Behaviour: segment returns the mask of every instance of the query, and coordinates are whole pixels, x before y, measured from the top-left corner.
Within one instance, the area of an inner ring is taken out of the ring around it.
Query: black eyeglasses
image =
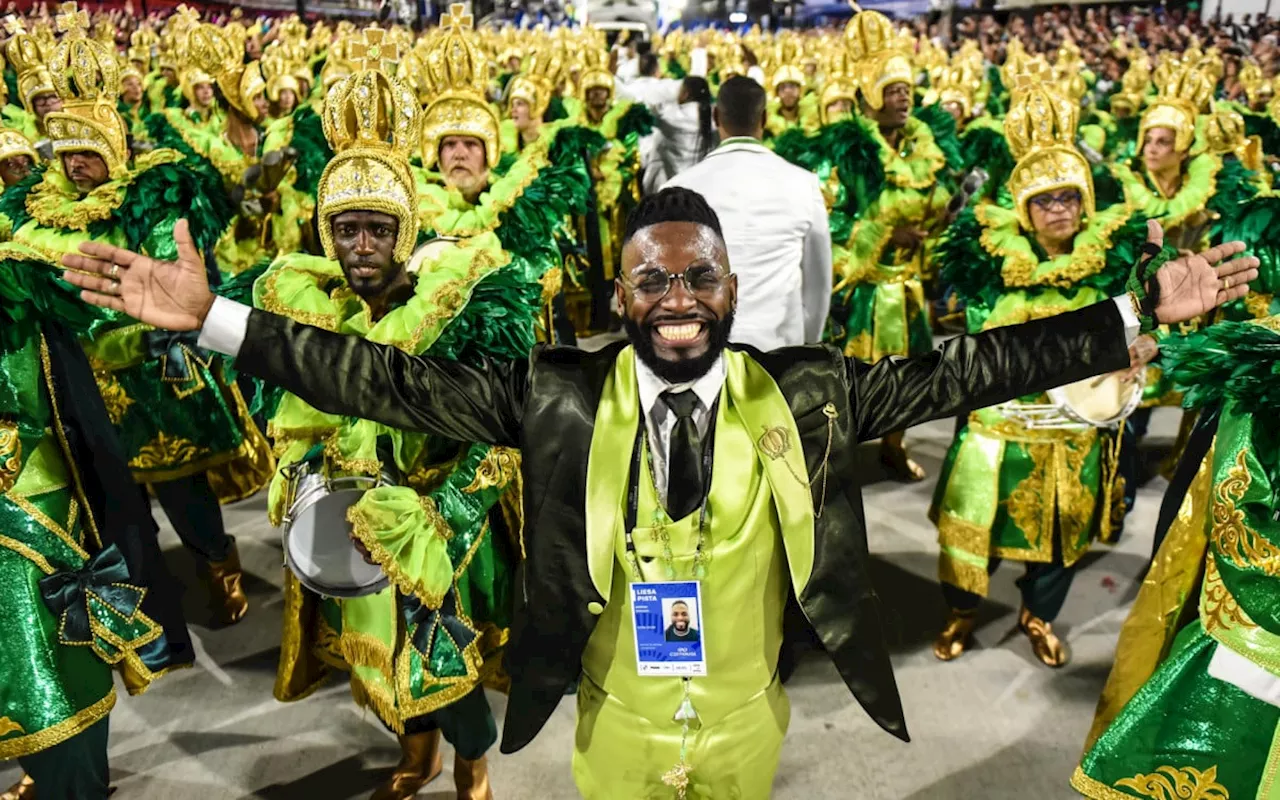
[[[1041,194],[1032,198],[1029,202],[1043,211],[1050,211],[1057,207],[1068,210],[1081,204],[1083,195],[1078,191],[1068,191],[1057,194]]]
[[[635,290],[636,295],[647,302],[656,302],[666,297],[675,282],[682,282],[686,291],[695,297],[704,298],[712,296],[720,289],[729,273],[722,273],[718,267],[709,265],[698,265],[687,268],[682,274],[673,274],[662,268],[650,268],[636,272],[630,280],[623,280]]]

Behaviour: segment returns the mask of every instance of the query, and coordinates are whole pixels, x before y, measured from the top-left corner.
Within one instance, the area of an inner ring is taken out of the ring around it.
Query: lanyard
[[[633,455],[629,470],[627,504],[624,520],[624,530],[627,553],[633,560],[636,556],[633,535],[638,515],[638,500],[640,488],[640,471],[645,443],[646,415],[642,409],[633,448]],[[708,439],[702,449],[702,473],[704,480],[703,494],[699,508],[698,529],[700,533],[704,531],[711,484],[711,473],[714,456],[714,437],[719,399],[712,404],[709,412],[711,415],[707,433]],[[668,495],[671,488],[668,483]]]

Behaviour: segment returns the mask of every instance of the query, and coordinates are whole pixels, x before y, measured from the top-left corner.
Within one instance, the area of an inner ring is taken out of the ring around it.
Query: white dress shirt
[[[660,78],[649,76],[642,76],[628,82],[619,83],[616,89],[618,97],[641,103],[651,107],[677,101],[683,84],[682,80]]]
[[[646,193],[656,193],[671,178],[698,163],[701,140],[701,125],[699,104],[694,102],[680,104],[673,102],[650,107],[655,117],[655,128],[653,133],[642,141],[641,154],[644,167],[644,186]],[[715,133],[711,132],[711,142],[708,147],[713,146]]]
[[[731,340],[766,350],[820,341],[830,306],[833,272],[828,216],[817,176],[784,160],[753,138],[728,139],[701,162],[678,174],[665,185],[686,187],[703,195],[718,215],[728,249],[730,268],[738,277],[738,303]]]
[[[711,421],[711,410],[719,396],[727,375],[722,356],[703,376],[690,383],[675,385],[660,379],[641,359],[636,358],[636,368],[640,408],[645,415],[647,435],[653,463],[655,488],[664,508],[667,500],[668,468],[671,434],[677,418],[663,399],[662,394],[692,390],[699,401],[692,414],[700,438],[707,436]]]

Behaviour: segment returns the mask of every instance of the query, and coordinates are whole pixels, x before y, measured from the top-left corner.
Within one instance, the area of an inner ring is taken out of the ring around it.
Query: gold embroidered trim
[[[1163,800],[1229,800],[1229,794],[1226,787],[1216,782],[1217,766],[1212,766],[1202,772],[1192,767],[1178,768],[1166,765],[1158,767],[1156,772],[1120,780],[1114,785],[1136,791],[1139,796]]]
[[[0,493],[8,491],[16,482],[21,469],[21,462],[22,448],[17,423],[0,420]]]
[[[39,569],[47,575],[50,575],[57,571],[42,554],[23,543],[8,536],[0,535],[0,547],[8,549],[26,558],[36,564]]]
[[[513,448],[495,446],[490,448],[477,468],[472,482],[462,489],[463,493],[471,494],[493,487],[504,488],[517,476],[521,468],[521,458],[520,451]]]
[[[277,284],[284,270],[268,272],[262,279],[264,288],[261,303],[261,308],[272,313],[286,316],[298,322],[322,328],[335,333],[338,325],[338,318],[336,313],[328,314],[300,311],[289,306],[279,299]]]
[[[74,497],[70,499],[68,514],[68,522],[66,526],[56,522],[26,498],[10,492],[4,496],[32,519],[32,520],[52,533],[65,544],[78,556],[86,560],[90,558],[90,554],[84,549],[81,542],[76,541],[71,532],[75,519],[78,514],[77,502]]]
[[[1239,604],[1224,583],[1217,565],[1215,555],[1211,552],[1205,560],[1205,576],[1201,598],[1200,613],[1201,621],[1206,633],[1211,635],[1218,631],[1225,631],[1240,627],[1256,628],[1257,626]]]
[[[1212,508],[1213,524],[1210,536],[1216,552],[1228,559],[1239,569],[1255,568],[1272,577],[1280,575],[1280,548],[1246,525],[1244,511],[1237,509],[1236,503],[1244,497],[1251,483],[1246,457],[1247,449],[1242,448],[1236,457],[1234,466],[1229,469],[1227,477],[1215,488],[1215,501]]]
[[[992,256],[1003,259],[1000,276],[1007,287],[1053,286],[1070,288],[1080,281],[1101,271],[1106,267],[1106,252],[1112,248],[1111,235],[1128,221],[1130,207],[1126,202],[1123,214],[1109,208],[1104,214],[1105,222],[1097,225],[1096,230],[1091,227],[1084,231],[1096,236],[1096,240],[1074,248],[1070,257],[1061,269],[1039,276],[1034,273],[1040,264],[1031,250],[1019,251],[994,241],[1001,225],[991,218],[988,205],[979,205],[974,212],[983,229],[979,243]]]
[[[0,717],[0,738],[14,732],[21,733],[26,733],[22,725],[14,721],[7,716]]]
[[[28,755],[54,746],[82,732],[109,714],[116,701],[116,693],[113,685],[106,695],[100,700],[55,725],[19,738],[7,740],[0,740],[0,760],[8,760]]]
[[[133,470],[149,470],[176,463],[183,464],[191,462],[205,455],[207,450],[180,436],[171,436],[160,430],[155,438],[143,446],[128,464]]]

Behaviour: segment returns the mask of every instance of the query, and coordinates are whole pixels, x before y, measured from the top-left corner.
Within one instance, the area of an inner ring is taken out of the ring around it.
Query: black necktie
[[[691,513],[700,505],[703,497],[703,484],[700,460],[701,453],[700,438],[693,414],[699,403],[697,396],[691,389],[675,393],[665,393],[660,396],[677,418],[671,433],[668,464],[667,499],[666,504],[668,512],[673,520],[679,520]]]

